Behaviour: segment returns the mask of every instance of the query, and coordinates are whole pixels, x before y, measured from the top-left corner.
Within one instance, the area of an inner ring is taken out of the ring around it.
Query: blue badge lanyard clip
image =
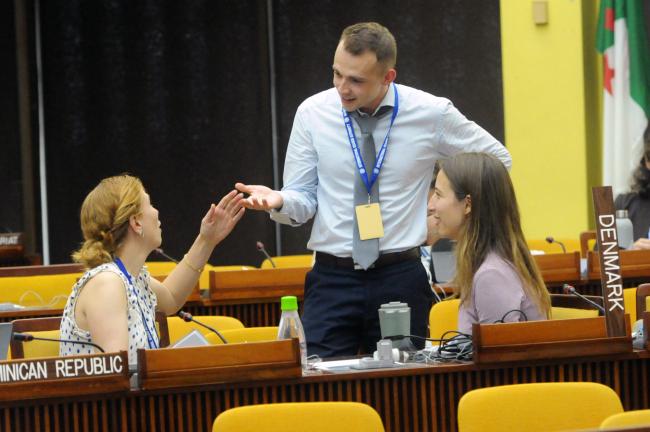
[[[141,319],[147,335],[148,344],[149,348],[159,348],[159,344],[153,336],[152,331],[147,324],[147,321],[144,313],[139,303],[138,298],[131,275],[129,273],[126,269],[121,259],[116,257],[114,261],[120,270],[127,279],[129,284],[128,286],[129,290],[133,295],[141,315]]]
[[[369,179],[363,159],[361,155],[351,118],[348,112],[342,108],[342,114],[348,137],[358,170],[368,192],[368,203],[370,204],[372,188],[378,177],[384,162],[390,133],[399,110],[399,103],[398,92],[395,84],[393,82],[394,98],[394,105],[389,127],[375,162],[373,170],[372,177]]]

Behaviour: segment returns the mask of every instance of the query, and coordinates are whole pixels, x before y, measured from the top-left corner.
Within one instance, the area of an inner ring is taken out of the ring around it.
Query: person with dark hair
[[[73,260],[84,264],[88,270],[74,286],[64,309],[60,327],[62,339],[97,344],[108,352],[127,350],[130,364],[136,362],[137,348],[158,348],[159,340],[155,325],[155,311],[159,310],[170,316],[180,309],[196,284],[203,268],[213,250],[231,231],[244,214],[242,195],[233,190],[217,204],[212,204],[201,222],[199,233],[187,253],[163,283],[151,278],[144,264],[146,259],[162,243],[162,232],[157,210],[152,204],[140,180],[130,175],[120,175],[104,179],[87,195],[82,205],[80,217],[84,243],[73,255]],[[60,356],[93,353],[94,349],[87,345],[64,342],[60,344]]]
[[[618,210],[627,210],[629,219],[632,221],[634,243],[631,249],[650,249],[650,139],[650,126],[648,126],[644,133],[644,145],[643,154],[638,165],[633,174],[633,179],[631,188],[631,192],[617,196],[615,202],[615,208]]]
[[[382,304],[394,301],[406,302],[411,308],[411,333],[423,337],[427,335],[428,316],[433,295],[420,259],[419,247],[426,240],[426,201],[435,161],[462,151],[482,151],[494,154],[508,167],[511,163],[510,153],[494,137],[459,112],[450,101],[407,86],[395,83],[397,52],[395,39],[388,29],[378,23],[360,23],[348,27],[343,31],[335,51],[332,68],[334,87],[308,98],[298,107],[288,146],[284,169],[284,186],[280,192],[260,185],[235,184],[237,189],[250,195],[243,201],[246,208],[270,211],[272,220],[293,226],[303,224],[314,217],[308,248],[316,251],[315,265],[306,278],[303,320],[309,353],[326,357],[372,353],[381,337],[377,310]]]
[[[482,153],[463,153],[442,161],[437,177],[434,195],[429,204],[439,235],[457,240],[456,255],[456,274],[452,284],[460,300],[458,328],[461,333],[472,334],[472,323],[485,323],[538,320],[548,319],[551,307],[549,294],[535,261],[531,255],[521,228],[519,212],[513,186],[508,172],[501,162],[493,156]]]

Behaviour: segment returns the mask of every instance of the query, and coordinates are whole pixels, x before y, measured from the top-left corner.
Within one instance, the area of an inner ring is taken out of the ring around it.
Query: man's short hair
[[[387,28],[375,22],[368,22],[351,25],[343,30],[340,40],[343,41],[345,50],[354,55],[360,55],[367,51],[371,51],[376,55],[378,63],[383,64],[387,69],[395,67],[397,51],[395,39]]]

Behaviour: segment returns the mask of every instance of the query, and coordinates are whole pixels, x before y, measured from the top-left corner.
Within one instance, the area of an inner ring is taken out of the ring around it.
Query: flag
[[[643,0],[601,0],[597,34],[597,49],[603,56],[604,71],[603,76],[604,105],[603,128],[603,185],[612,185],[615,195],[629,190],[631,175],[643,154],[643,135],[650,116],[650,58],[644,21]]]

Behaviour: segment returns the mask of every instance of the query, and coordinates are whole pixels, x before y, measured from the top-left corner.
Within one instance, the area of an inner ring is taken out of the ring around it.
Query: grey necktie
[[[390,111],[392,107],[386,106],[380,108],[376,116],[372,117],[361,116],[355,112],[353,116],[357,122],[361,131],[360,150],[368,175],[369,181],[372,177],[372,173],[376,159],[376,154],[374,140],[372,134],[376,126],[378,119],[386,113]],[[361,240],[355,210],[354,217],[353,246],[352,257],[355,263],[367,270],[377,259],[379,255],[379,239],[375,239]],[[368,191],[358,172],[355,177],[354,192],[354,207],[368,203]],[[372,188],[372,192],[370,198],[371,203],[379,203],[378,182],[378,178]]]

